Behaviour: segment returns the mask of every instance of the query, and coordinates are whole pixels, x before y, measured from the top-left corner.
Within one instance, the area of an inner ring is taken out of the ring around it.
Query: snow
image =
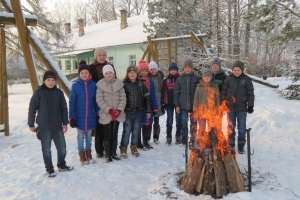
[[[27,124],[28,105],[32,93],[30,84],[9,86],[9,102],[10,136],[5,137],[3,133],[0,134],[0,199],[110,199],[161,199],[176,198],[180,200],[193,199],[213,199],[209,196],[205,195],[196,196],[187,194],[177,188],[178,173],[184,170],[185,165],[183,156],[184,148],[177,145],[165,146],[166,128],[165,129],[166,114],[160,118],[161,130],[160,145],[152,144],[155,149],[148,151],[139,151],[141,156],[137,158],[130,155],[127,159],[106,164],[103,159],[97,159],[95,164],[81,167],[79,163],[77,148],[77,133],[75,129],[69,128],[66,134],[67,148],[67,164],[76,167],[72,172],[56,172],[57,176],[53,178],[48,178],[44,170],[40,141],[36,139],[35,134],[29,131]],[[299,167],[300,141],[300,101],[292,100],[287,100],[279,96],[274,89],[255,83],[255,101],[254,114],[248,115],[247,128],[252,128],[251,135],[251,151],[255,152],[251,157],[253,186],[251,192],[243,192],[226,195],[224,199],[236,200],[241,199],[300,199],[299,187],[300,183]],[[247,168],[247,155],[237,155],[237,161],[243,174]],[[282,89],[292,82],[287,79],[268,78],[271,83],[278,84]],[[56,150],[54,144],[52,148],[54,165],[56,162]],[[119,127],[119,142],[122,134],[122,125]]]

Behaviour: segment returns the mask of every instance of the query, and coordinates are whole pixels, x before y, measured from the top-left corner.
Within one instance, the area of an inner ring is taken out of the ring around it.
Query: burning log
[[[194,193],[194,190],[196,186],[198,180],[197,177],[199,177],[205,160],[200,158],[198,158],[194,161],[192,170],[190,174],[186,177],[187,181],[185,187],[184,186],[184,191],[191,194]]]
[[[234,156],[232,155],[227,155],[229,156],[225,156],[224,160],[226,172],[229,188],[230,192],[234,193],[236,192],[245,191],[245,188],[243,179],[240,173],[240,171],[238,165]]]

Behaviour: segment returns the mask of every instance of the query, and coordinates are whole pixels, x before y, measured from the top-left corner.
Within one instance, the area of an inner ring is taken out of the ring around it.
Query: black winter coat
[[[106,61],[103,63],[98,63],[95,61],[93,61],[95,62],[90,65],[90,70],[92,77],[93,81],[97,83],[97,82],[103,78],[104,78],[103,71],[102,71],[104,66],[107,65],[111,65],[113,68],[115,72],[115,76],[117,79],[116,72],[114,66]]]
[[[221,100],[226,100],[228,101],[227,106],[230,110],[230,111],[239,112],[247,112],[247,106],[254,106],[254,88],[251,80],[249,76],[242,74],[238,77],[236,77],[232,74],[233,75],[230,75],[226,78],[222,87],[221,98]]]
[[[150,94],[146,86],[140,81],[132,82],[128,79],[127,78],[124,82],[124,87],[126,95],[127,102],[126,104],[125,111],[142,111],[146,105],[147,114],[152,112],[150,100]]]
[[[193,108],[193,103],[195,91],[196,88],[198,83],[199,83],[199,77],[196,75],[192,73],[190,74],[183,74],[178,77],[175,84],[174,93],[174,104],[176,107],[179,106],[181,110],[182,109],[187,110],[192,112]]]
[[[179,76],[178,72],[175,76],[169,74],[167,78],[163,80],[162,86],[161,99],[161,105],[164,104],[169,104],[173,105],[174,94],[174,90],[175,84],[176,81]]]
[[[28,123],[29,127],[34,127],[35,120],[41,130],[45,130],[45,129],[49,130],[54,131],[62,130],[62,125],[68,125],[68,115],[67,104],[63,92],[55,86],[54,88],[47,88],[45,84],[41,84],[34,93],[30,101],[29,107],[28,118]],[[36,117],[36,112],[38,113]]]

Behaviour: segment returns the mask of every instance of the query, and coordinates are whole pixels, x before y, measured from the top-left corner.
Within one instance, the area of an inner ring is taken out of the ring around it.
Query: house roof
[[[121,22],[120,18],[116,20],[105,22],[84,27],[84,35],[78,38],[78,28],[72,30],[68,37],[70,37],[69,45],[74,47],[74,50],[87,50],[93,48],[102,47],[106,47],[122,45],[131,44],[136,44],[141,43],[147,40],[146,38],[148,34],[144,32],[143,23],[149,22],[148,15],[137,15],[139,16],[134,16],[127,18],[127,27],[123,29],[120,28],[120,24]]]

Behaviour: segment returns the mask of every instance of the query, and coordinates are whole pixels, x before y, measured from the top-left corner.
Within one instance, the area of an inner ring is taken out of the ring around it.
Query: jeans
[[[89,150],[91,149],[92,143],[92,138],[91,133],[92,135],[92,130],[85,131],[77,129],[78,133],[77,136],[78,150],[79,152],[83,152],[88,149]],[[85,148],[84,145],[84,138],[85,140]]]
[[[123,130],[121,142],[120,146],[123,147],[127,147],[129,143],[129,139],[131,134],[132,134],[131,139],[131,145],[137,145],[138,143],[138,135],[140,134],[141,128],[142,111],[125,111],[126,116],[126,120],[123,124]]]
[[[232,130],[232,132],[229,137],[229,144],[233,146],[235,146],[235,142],[236,132],[235,133],[236,122],[237,120],[238,138],[238,144],[242,146],[242,148],[245,144],[246,138],[246,122],[247,112],[229,112],[229,118],[232,124],[233,125],[228,127]]]
[[[56,131],[44,130],[40,130],[40,134],[42,150],[44,162],[46,170],[46,171],[50,171],[54,170],[53,168],[51,150],[51,144],[52,140],[53,140],[57,150],[57,167],[62,168],[64,168],[66,164],[65,160],[66,154],[66,145],[64,133],[63,134],[62,130]]]
[[[181,125],[181,133],[182,137],[186,138],[188,130],[188,111],[183,109],[180,109]],[[194,119],[193,120],[191,116],[190,118],[190,135],[193,136],[193,127],[195,127],[195,123],[196,123]]]
[[[176,107],[172,104],[168,104],[166,105],[167,115],[167,138],[172,138],[172,134],[173,120],[174,112],[175,110],[176,127],[176,136],[181,136],[181,117],[180,113],[176,113],[175,108]]]

